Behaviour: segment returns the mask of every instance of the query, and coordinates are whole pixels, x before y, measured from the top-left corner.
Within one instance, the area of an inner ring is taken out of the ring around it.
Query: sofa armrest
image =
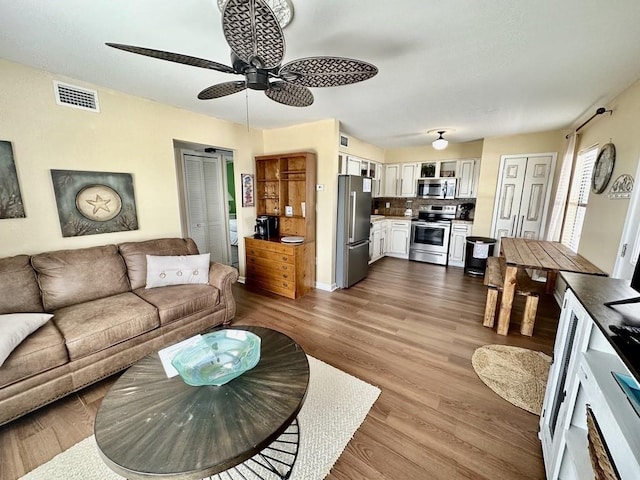
[[[224,323],[227,326],[235,315],[236,309],[236,304],[231,287],[238,279],[238,272],[236,268],[219,263],[212,262],[210,265],[209,274],[209,284],[216,287],[220,290],[221,301],[224,301],[226,311]]]

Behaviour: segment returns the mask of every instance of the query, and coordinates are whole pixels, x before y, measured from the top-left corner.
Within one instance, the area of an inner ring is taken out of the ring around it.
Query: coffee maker
[[[255,229],[254,238],[265,239],[277,238],[279,234],[278,216],[269,216],[263,215],[257,217],[256,222]]]
[[[471,211],[475,207],[475,203],[463,203],[458,206],[459,210],[459,218],[462,220],[469,220]]]

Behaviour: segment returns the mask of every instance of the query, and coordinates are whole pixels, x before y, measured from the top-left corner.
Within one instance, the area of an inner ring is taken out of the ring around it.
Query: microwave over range
[[[418,180],[417,189],[417,197],[421,198],[444,199],[451,199],[455,198],[457,178],[429,178],[431,179],[422,178]]]

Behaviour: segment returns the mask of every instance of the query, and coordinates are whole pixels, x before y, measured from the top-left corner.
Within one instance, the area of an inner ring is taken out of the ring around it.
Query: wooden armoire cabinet
[[[306,294],[315,287],[316,227],[315,207],[316,167],[316,155],[311,152],[297,152],[256,157],[255,188],[257,215],[270,215],[279,217],[279,237],[267,240],[250,237],[245,237],[246,255],[246,284],[260,288],[294,299]],[[283,237],[304,237],[303,243],[285,243],[281,241]]]

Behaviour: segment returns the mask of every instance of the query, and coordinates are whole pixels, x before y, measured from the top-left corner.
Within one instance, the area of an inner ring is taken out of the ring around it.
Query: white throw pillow
[[[11,314],[4,314],[0,315],[0,367],[13,350],[29,335],[47,322],[54,315],[46,313],[15,313]]]
[[[210,258],[210,254],[175,256],[162,256],[146,255],[147,265],[146,288],[152,288],[171,285],[192,284],[208,284],[208,279]]]

